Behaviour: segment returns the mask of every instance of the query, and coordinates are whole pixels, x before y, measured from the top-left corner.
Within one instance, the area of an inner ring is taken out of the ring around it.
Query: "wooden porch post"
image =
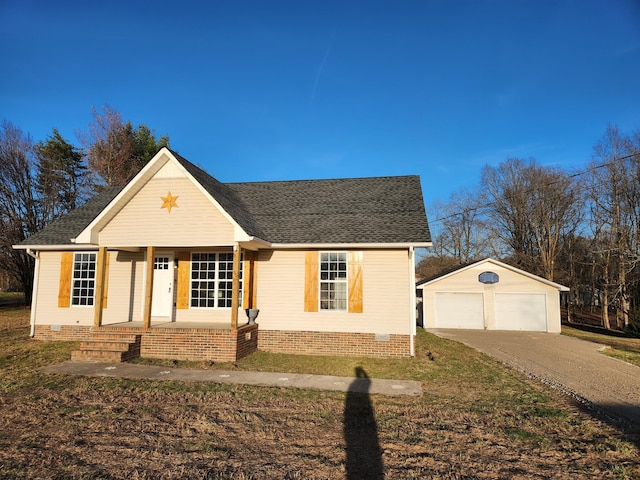
[[[243,297],[244,295],[243,304],[244,308],[257,308],[257,259],[258,253],[254,251],[249,251],[245,250],[244,255],[244,267],[243,274],[244,288]]]
[[[152,301],[153,281],[154,269],[155,247],[151,246],[147,246],[146,267],[146,273],[145,296],[143,319],[143,324],[144,328],[150,328],[151,324],[151,311]]]
[[[96,273],[94,297],[94,327],[100,327],[102,324],[102,319],[104,299],[105,268],[107,253],[106,247],[99,247],[96,265]]]
[[[239,282],[241,255],[241,249],[239,243],[234,247],[233,258],[232,287],[231,328],[235,331],[238,327],[238,310],[240,305],[239,290],[240,280]]]

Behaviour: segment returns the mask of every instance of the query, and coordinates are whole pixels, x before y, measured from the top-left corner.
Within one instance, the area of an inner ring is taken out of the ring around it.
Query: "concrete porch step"
[[[141,336],[137,335],[122,335],[107,333],[94,333],[92,338],[81,342],[80,349],[72,352],[71,361],[88,362],[99,362],[118,363],[130,360],[139,357],[140,353]]]

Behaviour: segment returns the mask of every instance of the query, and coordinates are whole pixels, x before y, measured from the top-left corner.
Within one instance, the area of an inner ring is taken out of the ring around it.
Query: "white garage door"
[[[436,328],[478,329],[484,329],[484,318],[483,297],[483,293],[464,293],[440,292],[435,294],[435,324]]]
[[[495,329],[500,330],[545,331],[547,331],[546,298],[545,294],[525,294],[497,293],[495,296]]]

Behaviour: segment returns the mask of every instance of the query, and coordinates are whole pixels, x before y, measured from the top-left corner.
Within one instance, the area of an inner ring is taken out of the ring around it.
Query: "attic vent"
[[[499,277],[496,273],[492,272],[484,272],[480,274],[478,279],[480,283],[487,284],[494,284],[499,282]]]

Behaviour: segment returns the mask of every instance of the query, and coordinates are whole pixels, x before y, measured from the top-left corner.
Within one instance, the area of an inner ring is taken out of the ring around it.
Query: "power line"
[[[640,155],[639,151],[634,152],[634,153],[600,164],[590,167],[572,174],[567,175],[561,179],[559,179],[543,184],[546,186],[551,186],[567,179],[575,178],[597,170],[603,168],[611,166],[618,162]],[[483,209],[487,209],[495,205],[496,202],[488,202],[477,206],[466,209],[428,221],[431,225],[441,223],[445,220],[470,213],[479,211]],[[524,193],[529,193],[534,191],[534,189],[530,189]]]

